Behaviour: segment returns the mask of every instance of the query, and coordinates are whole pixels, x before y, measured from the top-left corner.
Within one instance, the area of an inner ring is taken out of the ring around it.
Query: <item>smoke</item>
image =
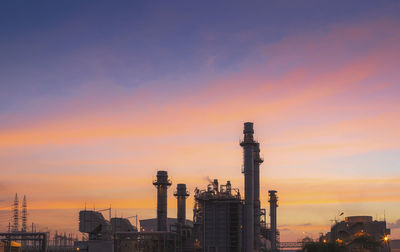
[[[204,180],[208,181],[208,182],[214,186],[216,186],[216,185],[212,179],[208,176],[204,177]]]
[[[208,176],[204,177],[203,179],[210,183],[213,183],[213,180]]]

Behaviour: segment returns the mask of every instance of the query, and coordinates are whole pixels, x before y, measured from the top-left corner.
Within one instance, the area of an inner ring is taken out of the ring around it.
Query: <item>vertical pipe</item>
[[[153,184],[157,189],[157,230],[160,231],[167,231],[167,191],[168,187],[172,184],[170,180],[168,179],[168,175],[167,171],[158,171],[157,174],[157,180],[153,182]]]
[[[165,186],[164,185],[160,185],[158,189],[157,202],[157,227],[158,231],[167,231],[167,209],[166,211],[167,203],[167,199],[166,201],[167,194],[167,190]]]
[[[227,181],[226,187],[226,191],[228,195],[231,195],[231,182],[229,181]]]
[[[177,222],[182,225],[185,225],[186,219],[186,199],[189,195],[186,188],[186,184],[178,184],[177,186],[177,190],[174,194],[174,195],[177,199]]]
[[[261,214],[260,205],[260,165],[263,161],[261,157],[260,156],[260,146],[258,142],[255,144],[254,153],[254,225],[255,247],[257,251],[260,249],[261,242],[260,239],[261,230],[260,221]]]
[[[277,191],[273,190],[270,190],[269,193],[269,197],[270,197],[269,201],[270,205],[270,218],[271,238],[271,251],[273,252],[277,252],[277,208],[278,206],[277,201],[278,199],[276,195]]]
[[[244,218],[244,251],[249,252],[254,251],[254,158],[253,154],[254,150],[254,145],[255,143],[253,137],[254,130],[253,129],[253,123],[247,121],[244,125],[244,131],[243,129],[244,136],[244,140],[239,144],[243,147],[244,157],[244,179],[245,195]]]
[[[216,194],[219,190],[218,187],[219,189],[218,185],[219,187],[218,179],[214,179],[213,184],[215,193],[216,191]]]

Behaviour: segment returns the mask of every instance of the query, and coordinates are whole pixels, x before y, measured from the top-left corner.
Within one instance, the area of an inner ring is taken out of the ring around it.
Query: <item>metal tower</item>
[[[16,192],[13,207],[12,214],[13,218],[12,227],[11,231],[14,232],[18,232],[19,230],[19,202],[17,193]]]
[[[22,205],[21,217],[22,219],[22,226],[21,231],[23,232],[27,232],[27,204],[26,197],[24,194]]]
[[[172,184],[170,180],[168,179],[168,175],[167,171],[158,171],[157,174],[157,180],[154,181],[153,184],[157,189],[157,230],[160,231],[167,231],[167,191],[168,187]]]
[[[239,145],[243,147],[244,157],[244,175],[245,179],[244,183],[245,191],[244,221],[244,251],[249,252],[254,251],[254,246],[255,242],[254,235],[254,175],[254,151],[256,142],[254,140],[253,136],[254,132],[253,127],[253,123],[249,122],[245,122],[243,131],[244,135],[244,139]]]

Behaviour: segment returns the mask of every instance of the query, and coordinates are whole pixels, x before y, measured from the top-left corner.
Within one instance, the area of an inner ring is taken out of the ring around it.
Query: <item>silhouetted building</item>
[[[218,181],[214,179],[214,182],[208,186],[207,190],[200,190],[196,189],[195,193],[194,222],[194,228],[193,232],[194,238],[194,246],[199,251],[217,251],[219,252],[242,251],[242,236],[241,227],[243,223],[242,215],[243,205],[241,199],[240,194],[238,189],[232,189],[230,181],[227,181],[227,185],[222,185],[218,189]]]
[[[328,242],[335,242],[343,245],[346,247],[346,251],[363,251],[386,252],[390,251],[389,240],[388,236],[391,230],[386,227],[386,221],[373,221],[372,216],[349,216],[343,221],[335,223],[331,228],[331,231],[326,236]]]

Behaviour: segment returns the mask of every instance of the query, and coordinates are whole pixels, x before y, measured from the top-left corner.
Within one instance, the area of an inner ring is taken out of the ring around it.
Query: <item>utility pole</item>
[[[127,219],[131,218],[135,218],[136,223],[136,227],[139,232],[138,223],[138,215],[136,214],[137,215],[127,217]]]

